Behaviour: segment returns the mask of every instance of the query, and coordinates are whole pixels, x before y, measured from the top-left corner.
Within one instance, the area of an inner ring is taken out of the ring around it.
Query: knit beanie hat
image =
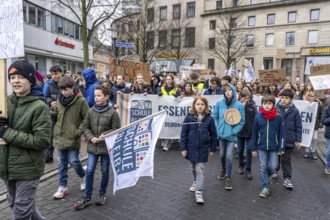
[[[32,64],[25,60],[18,60],[11,64],[8,70],[8,75],[9,79],[11,74],[12,75],[18,74],[21,75],[27,79],[34,85],[36,84],[36,75],[34,66]]]

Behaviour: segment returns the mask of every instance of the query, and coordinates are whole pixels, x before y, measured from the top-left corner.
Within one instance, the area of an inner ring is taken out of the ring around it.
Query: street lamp
[[[111,34],[113,49],[113,53],[115,58],[117,58],[117,54],[116,51],[117,53],[116,47],[117,33],[118,33],[117,29],[111,29]]]

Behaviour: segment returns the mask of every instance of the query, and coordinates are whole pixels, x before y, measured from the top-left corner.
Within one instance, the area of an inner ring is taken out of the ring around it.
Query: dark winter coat
[[[45,100],[48,106],[51,107],[51,102],[56,101],[58,97],[61,93],[60,89],[58,87],[58,83],[56,81],[52,80],[49,84],[49,85],[46,92]]]
[[[245,108],[245,122],[243,127],[239,133],[238,133],[237,137],[247,138],[251,137],[253,123],[254,119],[258,113],[258,110],[253,100],[249,100],[246,104],[244,110]]]
[[[0,146],[0,177],[5,180],[31,180],[39,178],[43,175],[44,171],[45,157],[46,159],[45,150],[49,147],[51,132],[51,121],[48,109],[44,102],[42,91],[41,89],[37,91],[31,90],[31,93],[27,96],[19,97],[14,94],[10,95],[7,99],[8,107],[8,115],[9,125],[2,138],[7,142],[7,146]]]
[[[143,84],[142,89],[142,90],[138,87],[134,85],[132,85],[131,92],[134,92],[136,94],[143,94],[145,93],[152,94],[152,90],[151,92],[149,85],[145,84]]]
[[[216,133],[216,129],[215,125],[214,120],[209,114],[204,116],[201,122],[198,122],[198,118],[194,115],[188,114],[185,118],[182,126],[180,148],[181,151],[187,151],[187,155],[186,159],[187,159],[193,162],[208,162],[208,151],[215,152],[216,150],[217,138]]]
[[[96,111],[93,107],[88,110],[88,113],[84,121],[85,135],[88,141],[87,150],[88,153],[92,153],[96,155],[108,154],[107,148],[105,142],[100,142],[96,144],[91,143],[91,139],[94,137],[98,137],[102,134],[106,134],[111,132],[119,128],[120,128],[120,119],[118,114],[114,109],[109,107],[109,108],[102,112]]]
[[[276,103],[276,107],[281,113],[284,123],[286,135],[286,140],[285,147],[288,148],[294,148],[295,146],[295,142],[301,142],[302,140],[302,122],[301,117],[299,111],[295,106],[293,102],[291,107],[285,111],[285,107],[284,109],[280,104],[280,102]]]
[[[324,110],[322,116],[322,123],[325,127],[324,137],[330,139],[330,103]]]
[[[125,94],[126,94],[130,93],[130,89],[124,84],[126,83],[124,83],[120,85],[116,84],[111,88],[110,93],[110,103],[115,104],[117,104],[117,92],[120,91]]]
[[[213,95],[214,90],[211,88],[207,88],[204,92],[203,96],[204,95]],[[215,95],[223,95],[223,90],[221,90],[221,87],[218,87],[215,92]]]
[[[278,114],[275,119],[271,120],[266,119],[262,113],[258,113],[253,123],[251,140],[249,147],[251,151],[262,150],[271,151],[284,152],[285,142],[285,129],[282,116]]]

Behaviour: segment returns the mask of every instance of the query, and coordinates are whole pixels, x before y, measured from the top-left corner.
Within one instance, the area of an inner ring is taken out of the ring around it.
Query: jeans
[[[330,168],[330,139],[328,138],[326,138],[326,167],[329,168]]]
[[[12,219],[25,219],[42,220],[46,219],[41,215],[35,204],[37,195],[37,191],[39,184],[39,177],[38,179],[23,181],[4,181],[7,188],[7,199],[10,206],[12,210]]]
[[[276,172],[276,169],[278,165],[278,152],[276,151],[272,151],[258,150],[259,166],[259,171],[262,182],[262,187],[265,188],[269,189],[269,177]]]
[[[88,199],[92,197],[94,175],[97,163],[99,158],[101,158],[101,173],[102,173],[99,191],[99,193],[105,194],[109,180],[109,174],[110,160],[109,155],[96,155],[92,153],[88,153],[87,167],[86,174],[86,180],[85,195]]]
[[[234,148],[235,142],[226,140],[219,139],[220,145],[220,157],[221,161],[222,169],[226,170],[226,177],[230,178],[231,176],[232,168],[233,164],[234,152]]]
[[[285,148],[284,152],[285,153],[279,156],[278,155],[279,162],[278,166],[277,171],[279,170],[280,166],[281,165],[283,173],[283,178],[286,179],[291,179],[292,173],[291,156],[293,148]]]
[[[65,187],[67,187],[68,171],[68,163],[74,168],[77,175],[81,178],[85,176],[85,172],[78,157],[79,157],[79,150],[58,150],[58,160],[59,180],[59,185]]]
[[[252,157],[252,153],[250,149],[249,150],[249,145],[251,138],[238,137],[237,142],[239,152],[238,153],[239,166],[242,167],[244,167],[244,152],[246,148],[246,169],[250,171],[251,171]]]
[[[195,183],[196,181],[196,191],[202,191],[203,189],[204,177],[204,173],[205,163],[201,163],[191,162],[191,167],[193,175],[193,179]]]

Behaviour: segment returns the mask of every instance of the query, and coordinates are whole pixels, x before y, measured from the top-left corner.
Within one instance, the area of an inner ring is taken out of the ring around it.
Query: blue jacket
[[[249,148],[253,151],[260,150],[272,151],[283,152],[285,145],[285,129],[282,116],[280,114],[273,120],[267,120],[262,113],[258,113],[253,123],[252,131],[252,135]]]
[[[180,151],[187,151],[187,155],[186,159],[187,159],[193,162],[208,162],[208,155],[209,149],[212,153],[216,151],[216,147],[217,141],[215,124],[213,119],[210,114],[205,115],[201,122],[198,122],[198,118],[194,115],[188,114],[185,118],[182,126],[180,146]]]
[[[212,117],[214,118],[217,131],[217,135],[219,139],[231,141],[233,141],[233,142],[237,140],[237,134],[239,133],[243,126],[245,122],[245,110],[243,104],[236,100],[236,91],[235,87],[231,84],[228,84],[231,88],[233,91],[233,98],[229,106],[227,106],[226,102],[227,98],[226,98],[225,94],[223,99],[217,102],[213,112]],[[224,114],[226,110],[231,108],[235,108],[240,112],[241,116],[241,120],[238,124],[234,125],[230,125],[225,122],[224,118]]]
[[[88,103],[89,107],[92,107],[94,104],[94,91],[95,87],[99,84],[96,77],[95,70],[92,68],[88,68],[84,70],[83,69],[82,74],[86,82],[86,90],[85,97]]]
[[[290,148],[294,148],[295,146],[295,142],[301,142],[302,140],[302,122],[301,117],[299,111],[295,106],[294,104],[286,110],[280,105],[279,101],[276,105],[276,107],[281,113],[284,123],[286,134],[286,140],[285,147]]]
[[[204,95],[212,95],[213,93],[213,89],[211,88],[207,88],[204,92],[203,96]],[[215,95],[223,95],[223,90],[222,92],[221,87],[218,87],[215,92]]]
[[[111,104],[112,102],[113,106],[115,104],[117,104],[117,92],[120,91],[125,94],[126,94],[130,93],[130,89],[124,84],[126,83],[124,83],[120,85],[116,84],[111,88],[110,93],[110,97],[109,99]]]
[[[330,139],[330,103],[324,110],[322,116],[322,124],[326,126],[325,127],[324,137]]]
[[[48,88],[52,80],[53,79],[48,79],[45,83],[43,87],[43,93],[44,97],[46,97],[47,91]]]

